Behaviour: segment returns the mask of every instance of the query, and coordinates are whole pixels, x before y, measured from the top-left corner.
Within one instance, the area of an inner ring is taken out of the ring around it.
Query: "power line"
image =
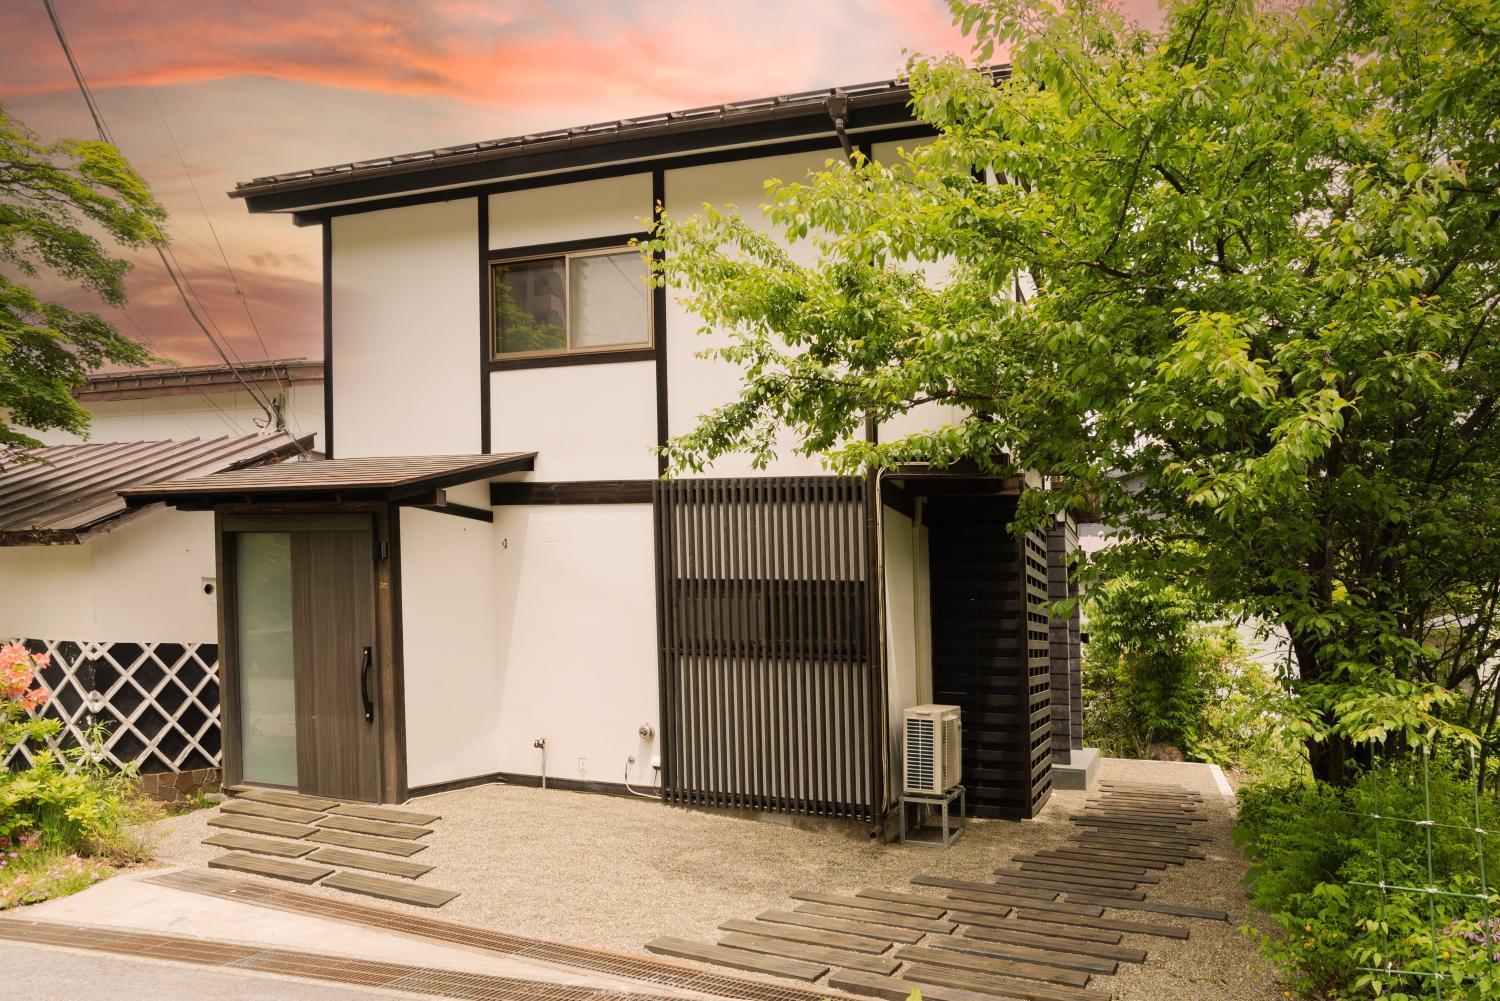
[[[184,275],[177,274],[180,267],[171,253],[168,238],[161,228],[153,222],[152,227],[160,240],[152,245],[189,315],[208,340],[225,365],[253,400],[263,410],[268,426],[276,421],[275,409],[267,397],[248,382],[195,308],[188,291],[191,287]],[[53,0],[42,0],[44,6],[79,89],[89,109],[101,140],[116,146],[69,44],[53,4]],[[293,435],[283,430],[304,458],[310,457],[307,451]],[[194,290],[192,298],[198,298]]]

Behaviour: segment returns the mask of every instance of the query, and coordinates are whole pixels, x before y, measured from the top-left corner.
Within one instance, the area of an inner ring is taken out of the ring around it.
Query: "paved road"
[[[234,974],[159,961],[126,959],[101,954],[0,942],[0,995],[33,1001],[381,1001],[412,1001],[414,995],[325,985],[254,974]]]

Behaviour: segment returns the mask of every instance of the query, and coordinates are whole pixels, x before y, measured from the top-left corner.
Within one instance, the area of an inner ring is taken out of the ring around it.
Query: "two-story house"
[[[647,287],[647,266],[630,240],[643,236],[658,205],[685,216],[704,203],[736,206],[756,225],[766,177],[797,178],[856,147],[879,161],[932,133],[912,119],[905,82],[893,81],[677,112],[258,178],[233,191],[255,213],[279,212],[323,235],[326,462],[284,465],[130,489],[129,501],[216,512],[228,780],[385,802],[464,783],[505,780],[658,792],[666,801],[847,818],[881,829],[900,785],[898,730],[902,707],[927,701],[962,705],[968,802],[980,816],[1031,816],[1048,797],[1053,761],[1078,745],[1067,624],[1049,622],[1047,599],[1066,592],[1067,526],[1017,539],[1007,528],[1019,492],[1044,485],[1037,475],[983,476],[911,468],[859,478],[830,475],[817,460],[786,454],[765,471],[730,457],[701,477],[667,479],[655,448],[737,393],[738,371],[699,354],[711,341],[670,290]],[[952,421],[952,411],[928,405],[878,435]]]

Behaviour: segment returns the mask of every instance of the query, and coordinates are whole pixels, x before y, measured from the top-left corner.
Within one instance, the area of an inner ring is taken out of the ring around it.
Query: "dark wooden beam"
[[[583,504],[636,504],[651,503],[653,479],[556,482],[490,483],[490,501],[493,506],[506,505]]]

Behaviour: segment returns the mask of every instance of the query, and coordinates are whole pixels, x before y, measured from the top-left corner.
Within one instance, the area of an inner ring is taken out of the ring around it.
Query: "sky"
[[[173,252],[215,324],[244,361],[321,355],[321,299],[318,231],[296,228],[285,215],[252,215],[226,194],[235,182],[278,172],[748,98],[898,76],[909,54],[969,53],[941,0],[316,0],[53,0],[63,27],[115,140],[169,211]],[[40,0],[0,0],[0,101],[44,140],[94,137],[92,125]],[[212,346],[190,319],[154,255],[133,254],[126,316],[55,282],[41,288],[59,302],[103,313],[165,358],[185,365],[217,362]],[[232,280],[215,242],[217,236],[237,280]]]

